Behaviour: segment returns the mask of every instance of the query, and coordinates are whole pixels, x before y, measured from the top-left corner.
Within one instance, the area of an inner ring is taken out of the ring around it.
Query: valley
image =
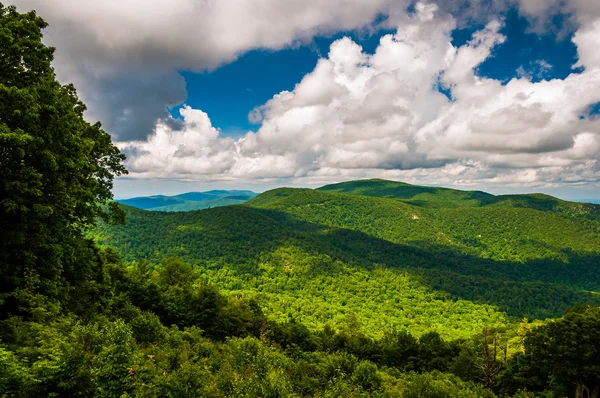
[[[125,261],[135,261],[142,258],[156,264],[166,257],[176,256],[198,267],[206,280],[229,294],[256,299],[269,318],[280,321],[295,319],[316,330],[326,324],[340,329],[349,316],[358,316],[367,335],[378,337],[387,330],[403,328],[417,335],[434,329],[446,338],[469,337],[479,332],[483,325],[499,326],[518,322],[524,318],[543,320],[561,315],[568,307],[578,303],[600,304],[600,274],[597,270],[600,253],[600,206],[567,202],[543,195],[495,196],[483,193],[417,186],[380,180],[343,183],[314,190],[281,188],[263,193],[243,205],[187,213],[163,214],[127,208],[128,221],[125,226],[100,225],[92,234],[100,244],[114,246]]]

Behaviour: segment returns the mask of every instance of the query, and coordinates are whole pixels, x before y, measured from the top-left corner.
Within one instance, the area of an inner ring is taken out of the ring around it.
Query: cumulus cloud
[[[417,183],[472,185],[532,185],[597,184],[600,179],[600,120],[589,115],[590,106],[600,102],[600,7],[595,0],[444,0],[413,3],[408,0],[255,1],[235,0],[181,1],[174,3],[163,0],[129,1],[15,0],[21,9],[36,8],[51,24],[46,41],[59,47],[55,66],[62,80],[74,81],[90,109],[89,118],[102,120],[129,158],[127,164],[133,178],[174,178],[183,180],[286,181],[316,184],[345,179],[368,177],[395,178]],[[170,117],[164,107],[182,103],[186,97],[185,82],[176,71],[212,69],[253,48],[277,49],[310,40],[315,35],[368,26],[380,14],[388,16],[384,23],[396,32],[382,37],[374,54],[368,54],[348,37],[333,42],[327,55],[290,91],[279,92],[271,100],[250,112],[249,119],[260,127],[238,139],[226,138],[203,111],[185,106],[181,111],[182,121]],[[576,30],[572,40],[577,47],[580,71],[562,80],[547,80],[545,72],[552,67],[542,60],[523,66],[520,76],[506,83],[478,76],[477,69],[504,42],[502,14],[515,6],[532,21],[532,28],[542,32],[557,13],[567,16],[564,28]],[[473,20],[483,25],[463,47],[452,46],[451,32]]]
[[[185,83],[177,71],[184,70],[199,71],[210,70],[233,60],[241,54],[255,48],[276,49],[310,41],[314,36],[355,29],[366,28],[381,14],[387,18],[385,24],[395,26],[405,15],[413,0],[309,0],[305,1],[285,0],[183,0],[174,2],[166,0],[107,0],[102,2],[91,0],[8,0],[23,11],[34,9],[50,23],[45,40],[57,48],[55,64],[60,81],[75,83],[81,97],[88,106],[87,117],[91,120],[100,120],[116,140],[142,139],[150,133],[157,120],[168,118],[167,108],[180,104],[187,98]],[[475,21],[482,22],[505,9],[515,0],[439,0],[442,9],[455,14],[460,22]]]
[[[157,119],[168,117],[166,107],[180,104],[187,96],[183,81],[177,70],[199,71],[212,69],[233,60],[240,54],[255,48],[276,49],[310,40],[314,35],[361,28],[372,22],[378,14],[388,14],[394,8],[405,9],[409,0],[304,0],[262,0],[258,1],[238,0],[103,0],[11,0],[22,11],[34,9],[50,23],[45,41],[57,47],[55,66],[60,80],[75,83],[83,100],[90,106],[89,118],[101,120],[114,137],[120,140],[140,139],[150,134]]]
[[[202,111],[183,108],[184,129],[178,132],[163,123],[158,125],[154,135],[146,142],[125,144],[124,148],[139,151],[128,164],[135,177],[172,177],[204,180],[219,179],[293,179],[297,181],[314,182],[369,176],[400,178],[408,181],[462,184],[482,183],[504,185],[576,184],[585,181],[595,183],[599,178],[600,122],[583,116],[590,105],[600,101],[600,65],[593,50],[600,42],[600,35],[594,35],[595,23],[582,27],[574,37],[584,71],[561,80],[542,80],[535,83],[524,77],[516,78],[505,84],[499,81],[478,77],[475,71],[505,39],[501,33],[502,23],[493,19],[460,49],[451,45],[451,32],[456,28],[456,19],[432,4],[419,3],[412,14],[405,14],[395,33],[382,37],[374,54],[368,55],[348,37],[334,42],[327,57],[320,60],[313,71],[302,79],[292,91],[281,92],[250,114],[261,127],[237,140],[222,137]],[[440,84],[451,90],[451,100],[439,91]]]

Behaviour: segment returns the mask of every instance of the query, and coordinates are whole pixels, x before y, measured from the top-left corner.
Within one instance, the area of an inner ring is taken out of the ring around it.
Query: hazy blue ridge
[[[190,211],[243,203],[257,196],[257,193],[247,190],[213,190],[205,192],[190,192],[172,196],[158,195],[117,200],[119,203],[144,210],[175,212],[178,211]]]

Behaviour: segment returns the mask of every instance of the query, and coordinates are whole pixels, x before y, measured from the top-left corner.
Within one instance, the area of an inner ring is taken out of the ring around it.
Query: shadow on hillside
[[[583,256],[568,250],[562,251],[568,261],[542,259],[525,262],[498,261],[465,254],[456,249],[432,244],[427,241],[415,241],[409,245],[397,244],[356,231],[330,227],[299,220],[287,213],[270,210],[258,209],[259,211],[283,225],[287,225],[298,231],[304,231],[313,234],[318,231],[321,248],[329,247],[327,254],[364,268],[383,267],[408,270],[423,283],[436,290],[445,291],[455,298],[496,305],[511,315],[520,317],[527,316],[539,318],[559,316],[570,306],[579,303],[589,303],[600,304],[600,296],[586,290],[600,290],[600,255]]]
[[[438,195],[441,193],[448,193],[461,200],[478,200],[494,196],[488,193],[480,191],[465,191],[439,187],[413,185],[376,179],[372,180],[356,181],[349,183],[335,184],[319,188],[319,190],[326,191],[332,191],[338,193],[371,196],[381,198],[392,198],[404,200],[408,200],[413,198],[418,195],[425,194]]]
[[[325,255],[357,267],[368,269],[379,267],[407,270],[412,276],[433,289],[446,292],[454,298],[495,305],[512,316],[536,318],[559,316],[569,307],[577,303],[591,303],[600,305],[600,295],[583,290],[600,290],[600,255],[583,256],[563,250],[567,262],[552,260],[536,260],[523,263],[485,259],[465,254],[446,246],[435,245],[430,242],[413,242],[409,245],[397,244],[356,231],[331,227],[299,220],[288,213],[272,210],[237,205],[187,213],[167,213],[158,216],[148,212],[135,212],[125,226],[111,227],[102,243],[115,245],[125,260],[145,259],[157,261],[167,256],[175,255],[187,261],[211,268],[230,267],[242,273],[257,274],[258,264],[280,248],[293,247],[314,256]],[[336,269],[324,269],[316,264],[311,273],[336,273]]]

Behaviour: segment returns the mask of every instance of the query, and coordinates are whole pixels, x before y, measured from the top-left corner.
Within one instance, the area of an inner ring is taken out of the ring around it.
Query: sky
[[[406,0],[158,0],[11,0],[22,11],[36,10],[49,24],[43,41],[56,48],[54,65],[59,81],[74,83],[82,100],[88,105],[87,120],[100,121],[127,158],[128,176],[116,179],[114,193],[117,198],[221,188],[265,190],[281,186],[315,187],[335,182],[368,178],[383,178],[418,184],[482,190],[494,193],[543,192],[567,199],[600,199],[600,51],[600,3],[596,0],[461,0],[418,1]]]

